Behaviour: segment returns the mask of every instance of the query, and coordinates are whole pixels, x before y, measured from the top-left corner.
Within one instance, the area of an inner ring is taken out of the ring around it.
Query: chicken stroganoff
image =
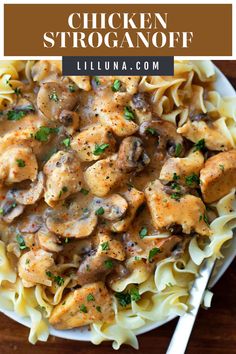
[[[6,61],[0,63],[0,103],[1,107],[0,126],[0,262],[0,305],[32,319],[31,341],[45,340],[48,334],[48,324],[61,330],[90,325],[92,341],[97,344],[106,339],[112,339],[116,350],[123,342],[137,347],[136,331],[152,321],[159,321],[175,314],[183,314],[187,309],[188,291],[204,258],[212,256],[219,257],[221,245],[231,237],[236,218],[234,200],[236,183],[235,114],[235,100],[224,100],[214,89],[215,74],[213,65],[207,61],[175,61],[175,77],[105,76],[61,76],[61,62],[41,60],[37,61]]]

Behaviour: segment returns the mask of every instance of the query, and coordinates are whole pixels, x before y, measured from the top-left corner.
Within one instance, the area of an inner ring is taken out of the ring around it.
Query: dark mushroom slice
[[[40,229],[36,234],[36,238],[41,249],[43,249],[46,251],[53,252],[57,253],[63,250],[63,246],[59,244],[61,243],[60,242],[58,238],[55,234],[51,232],[45,227],[41,228]]]
[[[131,137],[124,138],[121,143],[120,146],[118,153],[117,162],[117,166],[122,172],[127,173],[134,171],[138,172],[142,170],[145,166],[149,164],[150,160],[144,149],[142,140],[140,138],[133,136],[129,136]]]
[[[126,200],[121,196],[118,194],[114,194],[106,198],[99,198],[97,197],[93,199],[92,203],[92,207],[96,214],[107,220],[114,221],[120,220],[125,214],[128,208],[128,204]]]
[[[58,119],[60,123],[64,126],[69,134],[72,134],[78,130],[80,121],[80,117],[79,117],[78,113],[73,111],[64,109],[61,112]]]
[[[67,86],[61,83],[57,82],[44,82],[41,86],[37,96],[37,105],[39,110],[48,118],[54,120],[58,120],[60,114],[63,110],[67,110],[71,111],[75,108],[78,102],[78,94],[75,92],[70,92]]]
[[[146,92],[141,92],[134,94],[134,96],[132,97],[132,101],[134,108],[138,110],[143,112],[147,112],[151,110],[151,106],[149,102],[149,94]]]
[[[36,203],[43,195],[45,182],[45,177],[43,173],[44,172],[39,172],[38,177],[37,175],[37,180],[31,183],[30,188],[25,190],[15,190],[12,192],[13,196],[17,203],[24,205],[32,205]]]
[[[139,131],[141,136],[150,138],[150,134],[154,137],[158,137],[159,141],[159,149],[163,149],[167,151],[170,156],[179,157],[184,157],[184,140],[182,136],[176,132],[176,127],[173,123],[159,119],[149,122],[145,122],[140,125]]]
[[[23,213],[24,209],[24,206],[17,203],[13,196],[11,191],[9,191],[6,195],[5,199],[4,200],[0,205],[1,215],[2,220],[6,222],[6,223],[10,223],[16,218]]]

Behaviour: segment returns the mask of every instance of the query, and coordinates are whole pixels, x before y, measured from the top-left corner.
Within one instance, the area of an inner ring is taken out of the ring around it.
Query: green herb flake
[[[96,307],[97,312],[101,312],[99,313],[103,312],[101,310],[101,306],[96,306]]]
[[[173,181],[178,181],[180,178],[180,176],[175,173],[173,175]]]
[[[54,91],[50,93],[49,98],[50,100],[56,102],[56,103],[59,102],[59,99],[57,94],[56,91]]]
[[[111,260],[105,260],[104,263],[105,268],[108,269],[112,269],[113,267],[113,261]]]
[[[50,134],[54,134],[58,133],[58,128],[50,128],[45,126],[41,126],[34,136],[36,140],[43,142],[47,142],[49,138]]]
[[[14,92],[17,96],[21,94],[22,92],[21,93],[21,88],[18,87],[14,89]]]
[[[203,219],[207,226],[210,226],[209,220],[207,214],[205,213],[204,212]]]
[[[69,148],[70,146],[70,138],[65,138],[62,142],[65,146],[65,147]]]
[[[146,227],[142,227],[139,232],[139,235],[142,240],[145,236],[147,236],[148,232],[147,228]]]
[[[58,286],[62,286],[64,283],[64,278],[62,278],[62,277],[58,275],[54,277],[54,281],[56,282]]]
[[[158,136],[159,135],[156,129],[151,127],[150,127],[145,130],[146,132],[151,134],[153,136]]]
[[[19,233],[16,237],[17,242],[19,246],[20,250],[25,250],[27,247],[25,243],[24,239]]]
[[[66,236],[64,243],[67,244],[70,242],[70,239],[67,237]]]
[[[99,216],[104,214],[104,212],[105,212],[103,207],[98,208],[95,212],[95,214]]]
[[[109,250],[109,242],[108,241],[101,244],[102,251],[103,251]]]
[[[70,84],[68,87],[69,91],[72,93],[76,92],[77,90],[77,86],[73,84]]]
[[[3,208],[0,208],[0,215],[3,215],[4,213],[4,212]]]
[[[148,261],[151,262],[152,262],[154,257],[159,253],[161,253],[160,249],[156,247],[155,247],[149,251]]]
[[[85,196],[89,194],[89,190],[83,188],[82,187],[80,191],[84,196],[85,194]]]
[[[133,112],[131,107],[130,106],[126,106],[124,109],[124,115],[125,119],[131,121],[129,120],[134,120],[135,116],[134,117],[134,112]]]
[[[141,294],[140,296],[139,291],[137,287],[133,287],[133,289],[132,287],[130,291],[131,299],[131,300],[136,302],[140,300],[141,298]]]
[[[61,198],[62,195],[68,191],[68,187],[65,186],[64,185],[59,193],[58,197]]]
[[[199,185],[200,181],[198,176],[194,173],[192,173],[192,174],[188,176],[185,178],[185,182],[188,186],[192,186],[196,184]]]
[[[94,80],[97,86],[99,86],[101,83],[99,77],[100,76],[96,76],[95,75]]]
[[[16,159],[16,160],[18,167],[22,168],[25,167],[25,161],[21,159]]]
[[[117,298],[119,304],[123,307],[125,307],[131,303],[131,296],[128,292],[124,292],[120,293],[116,292],[118,293],[115,293],[115,297]]]
[[[95,144],[95,148],[93,152],[94,155],[97,156],[101,155],[109,146],[109,144],[107,144],[103,143],[105,144],[102,144],[98,145],[100,144]]]
[[[121,81],[117,79],[113,82],[111,89],[112,87],[112,91],[115,92],[119,91],[121,86]]]
[[[222,164],[220,164],[219,167],[222,172],[224,171],[224,165]]]
[[[193,152],[200,151],[204,149],[205,147],[205,139],[202,139],[200,140],[194,144],[194,148]]]
[[[94,295],[90,293],[89,295],[88,293],[87,300],[88,302],[95,301]]]
[[[25,262],[26,265],[30,263],[30,259],[27,258]]]
[[[182,196],[181,193],[177,192],[175,192],[170,195],[171,199],[173,199],[177,201],[179,201]]]
[[[199,217],[199,223],[203,218],[203,216],[201,214]]]
[[[22,110],[12,110],[8,111],[7,115],[7,119],[11,121],[17,121],[21,119],[26,116],[27,112]]]
[[[179,157],[183,149],[183,148],[182,144],[178,143],[177,143],[175,147],[175,157]]]
[[[79,307],[80,311],[80,312],[87,313],[88,312],[87,307],[83,304]]]
[[[53,274],[49,271],[44,272],[46,273],[46,274],[49,278],[53,278]]]
[[[141,257],[137,256],[134,257],[135,261],[137,261],[141,260]]]

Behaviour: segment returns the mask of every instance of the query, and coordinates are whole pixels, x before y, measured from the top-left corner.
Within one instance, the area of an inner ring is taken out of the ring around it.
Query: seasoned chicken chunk
[[[108,291],[103,282],[97,282],[91,284],[85,285],[81,288],[73,291],[68,294],[59,305],[55,306],[49,320],[50,324],[54,326],[57,329],[68,329],[88,325],[88,324],[100,321],[108,321],[110,316],[112,316],[113,312],[112,307],[112,299]]]
[[[104,159],[98,161],[89,167],[87,169],[84,174],[85,179],[92,193],[97,196],[102,197],[106,195],[115,187],[122,181],[123,175],[121,171],[116,167],[117,154],[113,154],[113,155]]]
[[[37,177],[38,168],[38,164],[35,156],[31,148],[22,146],[15,145],[17,146],[12,146],[8,148],[5,152],[1,154],[0,159],[0,183],[9,185],[14,183],[23,181],[28,179],[34,181]]]
[[[18,267],[19,276],[22,280],[25,287],[30,287],[36,284],[42,284],[48,286],[52,286],[52,281],[45,272],[50,271],[51,266],[54,266],[54,260],[52,257],[52,253],[47,252],[41,249],[34,251],[32,250],[23,254],[19,260]]]
[[[204,165],[204,158],[201,152],[199,151],[195,151],[197,152],[192,152],[187,156],[183,158],[170,158],[166,161],[161,170],[160,175],[160,179],[164,181],[172,181],[175,173],[178,177],[180,182],[182,183],[186,183],[186,178],[194,174],[194,175],[198,176],[200,171]]]
[[[83,161],[91,161],[101,159],[114,152],[115,144],[116,142],[112,134],[112,130],[108,127],[100,125],[94,125],[79,133],[74,136],[71,145],[72,149],[76,151],[80,160]]]
[[[209,158],[206,162],[204,167],[201,171],[200,176],[201,183],[200,185],[204,201],[207,203],[211,203],[217,201],[222,197],[229,193],[232,188],[236,187],[236,150],[232,150],[227,152],[223,152]]]
[[[70,79],[81,89],[86,91],[90,91],[91,89],[90,76],[69,76]]]
[[[211,150],[223,151],[233,149],[234,145],[232,138],[227,130],[223,128],[224,120],[225,119],[221,118],[216,121],[211,122],[211,124],[207,124],[206,122],[202,121],[193,121],[188,120],[183,126],[177,129],[177,132],[185,137],[195,143],[204,138],[206,147]]]
[[[181,225],[184,233],[189,234],[193,232],[196,232],[202,235],[210,236],[211,232],[205,221],[206,210],[204,205],[200,198],[188,194],[183,196],[178,200],[172,198],[172,195],[167,194],[164,189],[164,187],[158,179],[148,185],[145,190],[145,193],[148,205],[152,218],[152,222],[155,228],[159,230],[162,229],[167,229],[174,225]]]
[[[126,231],[133,220],[139,207],[144,203],[145,199],[144,193],[134,188],[130,188],[130,189],[119,193],[127,200],[128,204],[128,209],[125,215],[121,220],[114,222],[110,224],[111,230],[115,232],[121,232]]]
[[[47,204],[53,207],[58,200],[63,200],[71,194],[77,192],[81,190],[82,182],[82,173],[79,160],[75,153],[71,152],[59,151],[51,157],[45,165],[43,170],[46,177],[46,190],[44,196],[45,200]]]

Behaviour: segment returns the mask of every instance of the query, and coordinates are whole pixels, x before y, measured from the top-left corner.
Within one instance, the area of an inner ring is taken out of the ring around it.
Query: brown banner
[[[157,55],[166,56],[228,56],[232,55],[232,6],[228,4],[144,4],[108,4],[26,4],[6,4],[4,8],[4,55],[9,56],[70,56],[109,56],[131,56],[146,55],[153,56]]]

